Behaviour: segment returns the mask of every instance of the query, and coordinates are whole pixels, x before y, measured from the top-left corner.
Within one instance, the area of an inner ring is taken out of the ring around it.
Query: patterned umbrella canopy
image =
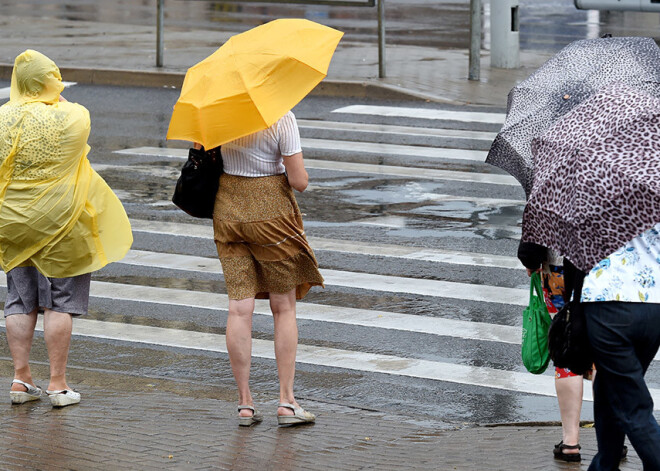
[[[660,82],[660,49],[651,38],[625,37],[621,38],[605,38],[577,41],[570,44],[542,66],[528,78],[512,89],[508,97],[507,115],[504,125],[491,146],[486,162],[506,170],[520,181],[528,197],[532,187],[532,174],[534,163],[531,151],[532,139],[541,135],[562,116],[607,84],[615,82],[624,82],[635,88],[653,92],[654,87],[648,87],[648,82]]]
[[[585,101],[561,118],[541,137],[532,142],[532,151],[536,164],[533,187],[523,215],[523,241],[536,243],[553,249],[562,254],[583,271],[588,271],[600,261],[631,240],[660,221],[660,99],[622,84],[612,84]],[[660,92],[660,84],[654,92]]]

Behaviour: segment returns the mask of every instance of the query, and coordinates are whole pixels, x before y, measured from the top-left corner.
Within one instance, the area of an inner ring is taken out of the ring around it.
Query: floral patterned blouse
[[[613,301],[660,303],[660,223],[640,235],[600,262],[588,273],[584,281],[581,301],[586,302]]]

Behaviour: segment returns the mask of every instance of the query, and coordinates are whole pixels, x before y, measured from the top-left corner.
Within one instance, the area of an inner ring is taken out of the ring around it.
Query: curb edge
[[[67,81],[93,85],[99,85],[167,88],[178,88],[182,86],[185,74],[178,72],[110,69],[73,67],[63,66],[60,71]],[[323,81],[311,91],[309,95],[320,96],[386,99],[452,103],[457,103],[454,101],[388,84],[372,81],[334,80],[330,79]],[[10,80],[13,68],[12,64],[0,64],[0,80]]]

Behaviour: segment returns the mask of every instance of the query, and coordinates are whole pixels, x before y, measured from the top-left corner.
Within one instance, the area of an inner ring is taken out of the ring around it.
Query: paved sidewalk
[[[0,45],[0,79],[10,79],[13,58],[28,47],[38,50],[54,59],[61,69],[65,80],[89,83],[127,85],[180,86],[187,68],[214,52],[232,34],[215,31],[165,29],[164,68],[155,67],[156,36],[154,27],[109,23],[13,17],[0,17],[0,30],[2,34]],[[378,79],[378,44],[349,42],[342,40],[332,61],[327,79],[315,90],[317,94],[426,99],[441,102],[505,107],[507,94],[514,85],[530,75],[537,67],[548,59],[551,55],[522,51],[521,56],[522,67],[518,69],[499,69],[490,67],[490,54],[483,50],[481,64],[481,81],[467,81],[468,50],[432,48],[428,47],[387,45],[387,79]]]
[[[12,406],[7,395],[0,405],[0,419],[3,425],[3,445],[0,449],[0,469],[84,470],[278,470],[507,470],[585,470],[595,452],[595,437],[593,428],[582,428],[581,438],[583,462],[570,464],[553,460],[550,448],[562,437],[560,427],[539,425],[519,426],[458,426],[454,429],[438,428],[403,417],[307,400],[300,401],[319,416],[315,425],[287,428],[277,427],[275,418],[276,402],[256,401],[265,415],[264,422],[249,429],[238,427],[231,385],[206,385],[117,375],[71,369],[69,376],[84,398],[80,404],[62,409],[53,409],[46,398],[36,402]],[[622,462],[621,471],[642,470],[641,463],[631,448],[630,458]],[[11,380],[11,363],[0,360],[0,384],[7,386]],[[46,378],[47,371],[44,365],[34,367],[35,378]]]

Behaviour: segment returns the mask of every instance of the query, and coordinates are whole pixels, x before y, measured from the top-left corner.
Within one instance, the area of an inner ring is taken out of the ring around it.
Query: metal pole
[[[470,0],[470,38],[469,61],[469,71],[468,78],[469,80],[478,81],[480,80],[480,60],[481,38],[482,29],[481,10],[481,0]]]
[[[163,67],[163,59],[164,45],[163,34],[164,12],[164,0],[157,0],[157,48],[156,67]]]
[[[378,0],[378,32],[379,46],[378,50],[379,54],[379,78],[386,78],[386,71],[385,44],[385,0]]]

